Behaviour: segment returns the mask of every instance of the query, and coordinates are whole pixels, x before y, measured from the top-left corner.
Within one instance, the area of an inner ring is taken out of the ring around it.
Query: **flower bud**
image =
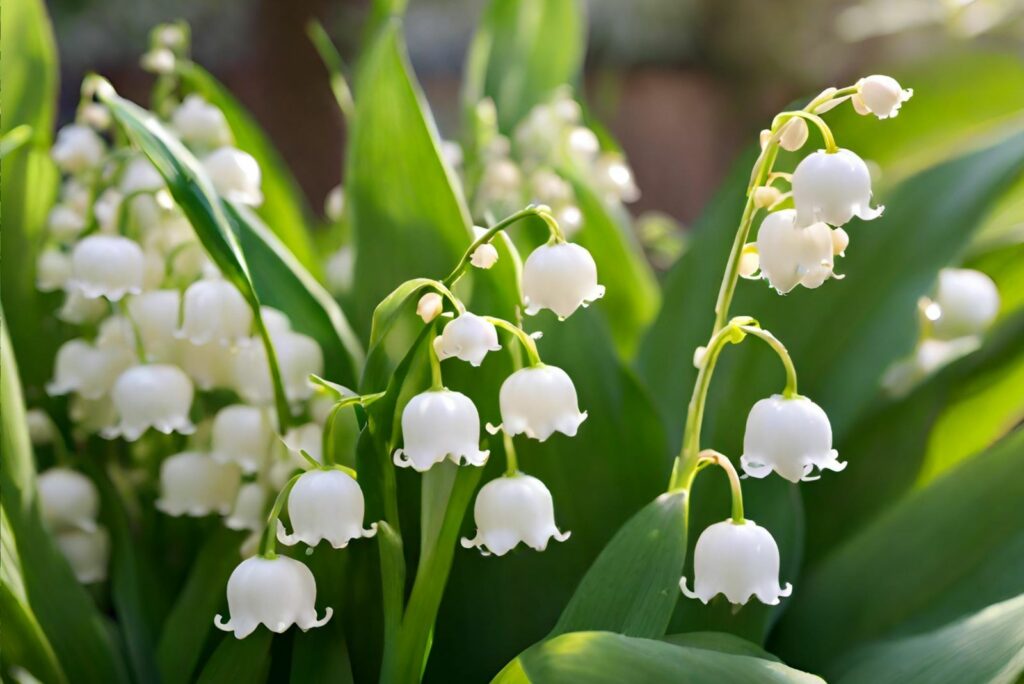
[[[165,434],[176,432],[190,435],[195,429],[189,418],[193,395],[193,386],[186,373],[176,366],[161,364],[150,364],[129,368],[120,375],[112,388],[111,395],[120,418],[118,425],[103,432],[103,436],[109,438],[122,437],[128,441],[136,441],[145,431],[151,427]]]
[[[263,529],[267,515],[267,492],[264,486],[258,482],[249,482],[241,486],[230,514],[225,519],[224,524],[228,529],[258,531]]]
[[[471,264],[478,268],[486,270],[491,268],[499,260],[499,254],[496,248],[491,243],[487,243],[479,245],[471,256]]]
[[[253,321],[252,310],[244,297],[232,284],[220,278],[199,280],[189,286],[184,294],[181,326],[176,335],[187,340],[195,345],[202,345],[213,342],[231,346],[248,339]]]
[[[804,228],[797,226],[795,210],[782,210],[767,215],[759,228],[756,244],[758,263],[763,277],[781,294],[786,294],[798,285],[813,289],[820,286],[833,275],[833,236],[830,228],[824,223],[815,223]]]
[[[57,204],[49,212],[47,218],[47,229],[50,235],[56,240],[63,243],[68,243],[76,239],[86,226],[86,219],[84,215],[69,205]]]
[[[780,190],[774,186],[769,185],[765,186],[758,186],[753,193],[753,203],[756,208],[761,209],[766,209],[770,207],[780,199],[782,194]]]
[[[105,297],[111,301],[118,301],[127,294],[139,294],[142,290],[144,271],[144,253],[137,243],[127,238],[97,234],[87,237],[76,244],[72,253],[72,275],[67,287],[77,290],[87,298]]]
[[[502,556],[521,542],[538,551],[545,550],[550,539],[564,543],[572,533],[559,531],[554,520],[553,500],[549,490],[540,479],[520,473],[492,480],[482,487],[477,496],[474,508],[474,516],[477,527],[477,534],[473,539],[463,538],[461,542],[464,548],[477,548],[484,554]]]
[[[166,48],[157,48],[149,51],[142,55],[140,59],[140,65],[142,69],[153,74],[164,75],[172,73],[175,70],[176,58],[173,52]]]
[[[316,587],[314,575],[304,564],[286,556],[270,558],[256,556],[247,559],[237,566],[228,580],[227,591],[228,606],[231,617],[226,622],[219,613],[213,622],[220,630],[233,631],[237,639],[244,639],[261,624],[274,633],[282,633],[294,623],[303,631],[326,624],[333,614],[332,607],[327,607],[323,618],[316,618]]]
[[[845,256],[845,251],[849,244],[849,236],[843,228],[836,228],[832,230],[832,250],[834,256]]]
[[[324,213],[327,219],[332,222],[339,222],[343,217],[345,201],[344,187],[339,184],[331,189],[325,199],[324,204]]]
[[[107,580],[110,545],[109,536],[105,528],[97,527],[91,531],[69,530],[56,534],[54,540],[59,550],[70,566],[77,581],[83,584],[92,584]]]
[[[548,365],[541,365],[521,369],[509,376],[502,385],[499,395],[500,410],[505,432],[510,435],[524,434],[530,438],[545,442],[556,430],[570,437],[575,436],[580,425],[587,417],[587,413],[579,410],[576,390],[570,377],[560,368]]]
[[[839,149],[835,154],[820,150],[805,157],[797,166],[792,176],[792,191],[799,224],[803,226],[818,222],[824,222],[836,227],[843,226],[855,216],[865,220],[871,220],[881,215],[884,207],[871,208],[870,204],[872,195],[870,174],[867,166],[861,158],[849,150]]]
[[[778,580],[780,560],[777,544],[769,532],[749,519],[739,523],[728,520],[710,525],[699,536],[694,553],[694,590],[687,589],[685,576],[680,580],[680,588],[686,597],[699,599],[706,604],[719,593],[724,594],[729,602],[736,605],[744,605],[753,595],[766,605],[777,605],[780,598],[791,595],[792,585],[788,583],[782,588]]]
[[[239,404],[234,404],[221,409],[213,419],[211,457],[221,463],[234,462],[246,473],[258,472],[265,462],[269,451],[273,434],[271,425],[261,408]]]
[[[758,248],[756,243],[748,243],[742,248],[738,266],[738,274],[745,279],[753,279],[759,277],[757,274],[760,269],[760,258]]]
[[[238,494],[240,483],[240,471],[235,463],[220,463],[203,453],[188,451],[165,458],[160,469],[160,496],[155,503],[156,507],[166,515],[200,517],[215,513],[226,515],[230,512]]]
[[[42,292],[50,292],[62,289],[70,278],[72,271],[72,265],[70,257],[58,248],[47,248],[40,253],[36,265],[36,288]]]
[[[875,115],[880,119],[896,117],[902,104],[913,96],[913,89],[902,89],[899,83],[893,78],[883,75],[873,75],[861,79],[857,84],[858,88],[854,103],[856,108],[858,102],[867,112],[863,112],[858,108],[859,113],[870,113]]]
[[[483,318],[467,311],[461,314],[445,326],[442,334],[434,339],[434,348],[439,360],[455,357],[470,363],[474,367],[480,366],[488,351],[497,351],[501,348],[495,326]]]
[[[365,509],[364,495],[355,479],[338,469],[324,470],[314,469],[302,474],[296,482],[288,497],[288,511],[293,531],[290,535],[286,533],[283,525],[279,525],[277,535],[280,542],[290,546],[301,542],[313,548],[322,540],[327,540],[334,549],[345,548],[351,540],[373,536],[378,528],[374,523],[367,529],[362,528]]]
[[[422,319],[424,323],[429,323],[442,313],[443,307],[443,300],[440,294],[433,292],[428,292],[421,297],[418,302],[416,312],[418,316]]]
[[[89,102],[81,106],[76,118],[79,122],[92,128],[98,131],[105,131],[109,129],[112,123],[112,117],[109,110],[104,106],[95,102]]]
[[[605,288],[597,283],[597,269],[593,258],[587,250],[575,243],[544,244],[532,252],[523,266],[522,283],[527,315],[533,315],[546,308],[554,312],[560,320],[568,317],[581,306],[585,306],[604,296]]]
[[[182,140],[188,145],[203,148],[214,148],[230,144],[231,140],[231,132],[227,121],[222,111],[217,107],[209,103],[198,94],[189,94],[175,110],[170,118],[172,126]]]
[[[76,471],[61,467],[53,467],[40,474],[37,483],[40,505],[43,521],[51,531],[56,532],[75,529],[89,532],[96,529],[96,521],[99,511],[99,494],[97,488],[90,479]]]
[[[55,143],[51,151],[51,157],[60,169],[67,173],[76,174],[98,166],[104,157],[106,147],[103,139],[87,126],[78,124],[69,124],[58,131]]]
[[[256,160],[247,153],[232,147],[221,147],[203,159],[203,165],[217,192],[228,200],[258,207],[264,200],[260,189],[261,181],[261,171]]]
[[[817,404],[802,396],[786,398],[779,394],[756,402],[748,415],[744,439],[744,453],[740,460],[741,466],[749,477],[764,478],[773,470],[788,481],[795,482],[818,479],[810,474],[816,469],[839,472],[846,467],[846,462],[838,462],[838,453],[832,446],[832,431],[827,415]]]
[[[794,152],[803,147],[807,140],[809,135],[809,130],[806,120],[800,117],[796,117],[784,124],[779,140],[779,143],[782,148],[788,151]]]
[[[986,331],[997,316],[1000,306],[1000,296],[996,285],[989,276],[977,270],[947,268],[940,270],[935,298],[940,314],[938,318],[932,322],[932,333],[934,337],[946,340],[973,335],[980,335]]]
[[[400,467],[411,467],[420,472],[424,472],[447,457],[457,464],[464,463],[480,467],[486,462],[489,452],[479,450],[480,432],[480,418],[476,407],[468,397],[460,393],[444,389],[427,391],[413,397],[404,408],[402,415],[403,448],[395,450],[393,462]]]
[[[98,399],[109,392],[120,375],[136,361],[132,352],[120,346],[112,346],[105,348],[98,348],[81,339],[72,339],[62,345],[56,354],[54,378],[46,387],[48,393],[55,396],[74,392],[87,399]]]

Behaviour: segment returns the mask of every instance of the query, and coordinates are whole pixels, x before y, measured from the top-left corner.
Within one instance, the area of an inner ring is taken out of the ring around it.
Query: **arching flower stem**
[[[794,364],[785,346],[769,331],[763,329],[756,324],[740,326],[741,330],[764,341],[776,352],[784,366],[787,378],[786,386],[783,392],[783,397],[790,398],[797,396],[797,376]]]
[[[506,459],[506,467],[505,476],[512,476],[519,472],[517,457],[512,436],[502,430],[504,448]]]
[[[323,451],[325,466],[333,466],[337,465],[335,431],[336,417],[344,409],[358,405],[365,407],[384,396],[384,392],[368,395],[354,395],[345,397],[335,403],[330,412],[325,424]]]
[[[701,468],[707,465],[716,465],[725,470],[729,479],[731,492],[732,520],[736,525],[745,523],[743,499],[741,484],[738,473],[728,457],[714,449],[705,449],[700,452],[699,461]]]
[[[431,390],[440,390],[444,389],[440,358],[433,342],[437,337],[437,326],[436,322],[432,327],[427,346],[431,373]]]
[[[280,491],[268,516],[259,547],[259,555],[268,559],[276,558],[276,550],[277,528],[280,515],[290,492],[303,473],[299,473],[293,476]]]
[[[117,304],[115,313],[119,312],[129,324],[131,328],[134,340],[134,350],[139,360],[139,364],[145,364],[148,360],[142,338],[141,331],[137,323],[131,315],[127,302],[127,298],[122,298]],[[116,308],[111,302],[111,309]]]
[[[482,316],[484,320],[516,336],[522,345],[527,354],[530,366],[537,366],[542,364],[536,344],[533,338],[519,327],[510,322],[500,318],[489,316]]]

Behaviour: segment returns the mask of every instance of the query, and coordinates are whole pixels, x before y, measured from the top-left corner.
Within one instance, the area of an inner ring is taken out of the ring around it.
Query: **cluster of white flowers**
[[[866,163],[852,151],[836,147],[830,130],[818,116],[848,99],[859,114],[874,114],[881,119],[892,117],[912,94],[888,76],[871,76],[842,91],[832,88],[821,93],[805,110],[783,113],[761,136],[762,152],[754,171],[742,230],[747,230],[757,210],[766,210],[754,241],[733,254],[735,273],[746,278],[762,277],[782,295],[800,285],[813,290],[835,275],[834,258],[843,255],[850,242],[844,227],[855,217],[866,221],[879,217],[883,207],[872,207],[872,182]],[[832,444],[832,430],[826,413],[813,401],[796,393],[796,376],[787,352],[779,341],[748,319],[735,319],[710,342],[695,353],[694,362],[703,374],[718,354],[707,351],[717,342],[720,346],[751,333],[765,340],[775,349],[787,367],[787,392],[756,401],[747,418],[740,466],[747,477],[764,478],[774,472],[791,482],[815,480],[821,471],[840,471],[845,468]],[[778,548],[770,533],[744,517],[739,479],[729,460],[716,452],[714,456],[701,458],[698,467],[717,463],[729,472],[733,483],[734,511],[733,518],[710,526],[700,534],[694,556],[695,589],[688,589],[685,576],[679,583],[684,595],[707,602],[721,592],[733,604],[745,604],[753,595],[768,605],[791,593],[791,585],[781,586],[778,580],[780,562]],[[771,171],[776,146],[792,152],[801,149],[809,138],[808,120],[819,127],[828,147],[805,156],[791,174]],[[971,293],[970,302],[950,302],[950,329],[961,330],[991,319],[999,302],[987,301],[983,311],[957,313],[972,306],[982,296]],[[789,181],[792,190],[783,194],[774,184],[778,181]],[[959,276],[943,276],[943,282]]]
[[[996,319],[1000,308],[1000,296],[995,281],[980,271],[958,268],[947,268],[940,271],[933,293],[930,297],[922,297],[918,304],[920,334],[914,350],[907,358],[899,360],[889,367],[883,379],[883,386],[892,395],[901,397],[923,380],[950,363],[978,349],[983,335]]]
[[[566,236],[570,237],[582,227],[582,217],[570,177],[574,176],[587,182],[610,204],[635,202],[640,196],[631,168],[620,153],[603,150],[597,134],[585,124],[580,106],[574,99],[570,88],[557,89],[548,100],[537,105],[524,117],[508,137],[497,132],[497,118],[492,100],[484,100],[477,106],[477,116],[482,132],[483,148],[475,168],[463,168],[463,154],[457,143],[445,141],[446,156],[452,167],[462,171],[468,187],[474,188],[471,207],[475,217],[503,216],[528,203],[542,204],[550,207]]]
[[[67,560],[77,580],[85,585],[106,580],[110,544],[109,535],[106,529],[97,523],[100,505],[100,497],[95,485],[88,477],[74,470],[58,466],[41,473],[37,482],[41,512],[44,523],[53,535],[58,548]]]

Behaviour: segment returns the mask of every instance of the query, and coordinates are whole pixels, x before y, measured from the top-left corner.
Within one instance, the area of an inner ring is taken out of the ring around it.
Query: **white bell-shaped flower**
[[[744,453],[740,460],[744,472],[750,477],[763,478],[773,470],[784,478],[793,482],[818,479],[810,473],[816,469],[842,471],[847,463],[838,461],[838,453],[832,446],[832,431],[827,415],[817,404],[805,397],[786,398],[780,394],[756,402],[748,415],[744,439]]]
[[[401,467],[411,467],[420,472],[424,472],[447,457],[457,464],[464,463],[475,466],[483,466],[490,452],[479,450],[480,432],[480,418],[476,407],[468,397],[458,392],[442,389],[423,392],[413,397],[404,408],[401,421],[404,447],[394,452],[394,463]]]
[[[302,457],[300,452],[304,451],[318,463],[323,463],[323,444],[324,430],[322,426],[316,422],[309,422],[289,429],[281,439],[285,446],[293,455],[300,466],[305,467],[309,463]]]
[[[229,200],[256,207],[262,203],[263,197],[260,187],[261,183],[261,171],[257,161],[249,154],[232,147],[221,147],[204,158],[203,165],[217,192]]]
[[[139,365],[128,369],[119,376],[111,391],[112,399],[120,417],[118,425],[102,432],[106,438],[122,437],[128,441],[135,441],[151,427],[165,434],[176,432],[190,435],[195,429],[189,417],[194,392],[191,380],[180,367],[164,364]]]
[[[144,254],[137,242],[121,236],[94,234],[76,243],[72,253],[72,275],[67,286],[88,298],[106,297],[109,301],[118,301],[127,294],[137,294],[142,291],[144,276]]]
[[[416,314],[422,319],[424,323],[429,323],[443,312],[443,300],[440,294],[433,292],[427,292],[417,302]]]
[[[36,288],[42,292],[50,292],[63,289],[70,278],[72,273],[72,265],[70,257],[58,248],[46,248],[40,254],[36,263]]]
[[[116,344],[105,348],[96,347],[81,339],[72,339],[62,345],[56,354],[54,378],[46,387],[48,393],[52,395],[61,395],[74,392],[87,399],[98,399],[109,392],[121,374],[137,361],[131,350]]]
[[[705,604],[718,594],[724,594],[730,603],[743,606],[753,595],[766,605],[777,605],[780,598],[791,595],[792,585],[788,583],[782,588],[779,583],[780,556],[776,542],[768,531],[750,520],[739,523],[728,520],[710,525],[699,536],[694,553],[694,590],[689,590],[684,576],[679,583],[684,596],[701,600]]]
[[[56,427],[49,415],[43,409],[33,408],[26,411],[25,416],[25,420],[28,430],[29,437],[33,446],[46,446],[52,444],[56,434]]]
[[[520,369],[507,378],[500,389],[499,402],[504,430],[510,435],[524,434],[531,438],[544,441],[557,431],[571,437],[575,436],[580,425],[587,417],[587,413],[579,410],[576,390],[570,377],[560,368],[548,364]]]
[[[118,234],[121,205],[124,198],[120,191],[111,186],[102,192],[93,204],[93,214],[99,226],[101,232],[108,234]]]
[[[478,246],[471,255],[470,263],[475,267],[485,270],[492,268],[497,262],[499,258],[499,254],[495,246],[489,243],[485,243]]]
[[[267,513],[267,492],[265,487],[258,482],[250,482],[242,485],[238,492],[235,502],[230,514],[225,518],[224,523],[229,529],[257,531],[262,529],[266,521]]]
[[[274,633],[281,633],[294,624],[304,631],[325,625],[333,615],[332,607],[327,607],[323,619],[316,616],[316,580],[306,565],[286,556],[270,558],[255,556],[245,560],[236,567],[228,580],[227,595],[230,619],[226,621],[218,613],[214,622],[219,629],[232,632],[238,640],[245,638],[261,624]]]
[[[863,220],[875,219],[882,214],[884,207],[871,208],[872,193],[870,172],[864,161],[851,150],[840,149],[833,153],[821,150],[808,155],[797,165],[792,178],[792,195],[798,216],[798,225],[805,226],[819,222],[824,222],[837,227],[844,225],[855,216]]]
[[[232,284],[220,278],[210,278],[195,282],[185,291],[183,301],[182,323],[177,335],[196,345],[200,345],[215,342],[230,346],[249,338],[253,320],[252,310],[243,296]]]
[[[330,291],[335,294],[345,294],[350,291],[354,277],[355,261],[355,253],[352,246],[346,245],[341,247],[329,257],[325,266],[325,274]]]
[[[64,204],[56,204],[47,215],[47,229],[51,237],[60,242],[67,243],[75,239],[85,229],[87,222],[85,215],[72,207]]]
[[[871,75],[860,80],[857,85],[858,91],[854,97],[854,105],[858,112],[864,114],[873,114],[880,119],[884,119],[896,116],[902,104],[911,98],[913,94],[913,89],[903,89],[897,81],[891,77],[884,75]]]
[[[272,336],[286,333],[291,331],[291,322],[287,314],[277,309],[265,305],[260,307],[260,314],[267,331]]]
[[[833,234],[828,225],[820,222],[804,227],[797,226],[797,215],[795,210],[781,210],[767,215],[759,228],[756,245],[757,263],[763,277],[781,294],[786,294],[799,285],[812,289],[820,286],[834,274]]]
[[[122,173],[119,185],[120,191],[125,195],[140,193],[156,193],[165,187],[165,183],[161,174],[147,157],[141,155],[131,160],[125,167]]]
[[[53,467],[39,475],[37,484],[42,517],[50,531],[59,531],[76,529],[88,532],[96,529],[96,520],[99,510],[99,494],[97,488],[89,478],[74,470],[62,467]]]
[[[1000,307],[1000,298],[997,286],[989,276],[979,271],[968,269],[945,268],[940,271],[934,300],[938,307],[938,317],[932,321],[932,335],[937,338],[947,340],[984,333],[995,319]]]
[[[109,303],[101,298],[89,299],[76,289],[68,289],[61,307],[57,313],[57,318],[61,321],[75,325],[86,325],[97,321],[109,312]]]
[[[324,213],[326,218],[332,222],[337,222],[341,220],[343,216],[345,204],[345,194],[343,186],[340,184],[330,190],[324,200]]]
[[[473,539],[463,538],[461,543],[464,548],[479,548],[484,555],[493,554],[501,557],[521,542],[538,551],[544,551],[551,538],[559,542],[567,541],[571,533],[559,531],[555,523],[553,501],[550,491],[540,479],[521,473],[517,473],[493,480],[482,487],[477,496],[474,508],[474,516],[477,527],[477,534]]]
[[[233,369],[236,350],[216,342],[211,342],[203,345],[184,344],[179,350],[181,366],[193,381],[197,387],[204,391],[230,388],[234,387],[234,374]]]
[[[313,388],[308,379],[310,374],[323,375],[323,356],[319,346],[313,338],[299,333],[284,331],[271,336],[287,398],[293,402],[307,400],[313,393]],[[250,404],[268,404],[274,401],[273,388],[266,351],[261,340],[255,339],[239,349],[233,360],[233,380],[236,391]]]
[[[604,295],[605,288],[598,284],[596,264],[588,251],[577,244],[564,242],[542,245],[531,253],[523,266],[522,283],[527,315],[533,315],[545,308],[551,310],[561,319],[567,318],[581,306],[585,306]]]
[[[110,548],[109,536],[105,528],[97,527],[91,531],[77,530],[67,530],[56,534],[54,539],[59,550],[70,566],[77,581],[83,584],[93,584],[107,579]]]
[[[378,528],[375,523],[366,529],[362,528],[365,509],[364,496],[356,480],[346,473],[338,469],[325,470],[315,469],[302,474],[289,494],[287,505],[293,533],[287,534],[283,525],[279,526],[277,533],[279,542],[290,546],[300,542],[314,548],[322,539],[328,541],[334,549],[345,548],[351,540],[373,536]]]
[[[475,367],[479,367],[488,352],[500,350],[497,331],[494,325],[483,318],[467,311],[461,314],[445,326],[441,335],[434,339],[434,348],[439,360],[455,357],[468,362]]]
[[[131,298],[128,303],[128,310],[141,336],[145,351],[150,361],[165,362],[173,362],[178,359],[181,346],[175,334],[176,332],[181,299],[179,291],[166,289],[148,291]]]
[[[103,139],[87,126],[76,124],[71,124],[65,126],[58,131],[55,142],[51,150],[51,157],[60,169],[65,172],[75,174],[98,166],[104,157],[106,147]]]
[[[206,454],[192,451],[187,451],[165,458],[160,469],[160,496],[154,505],[167,515],[201,517],[214,513],[226,515],[233,509],[239,489],[241,473],[236,464],[218,462]]]
[[[215,460],[221,462],[234,462],[246,473],[253,473],[262,469],[270,449],[273,433],[271,424],[263,409],[253,406],[234,404],[221,409],[213,420],[211,456]]]
[[[214,148],[231,143],[231,132],[224,114],[219,108],[209,103],[199,94],[189,94],[175,110],[171,117],[172,127],[186,144],[204,148]]]

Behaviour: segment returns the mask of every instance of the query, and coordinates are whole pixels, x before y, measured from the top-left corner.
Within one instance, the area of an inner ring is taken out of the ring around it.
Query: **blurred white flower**
[[[577,244],[564,242],[542,245],[531,253],[523,266],[522,283],[527,315],[533,315],[545,308],[551,310],[561,319],[567,318],[581,306],[585,306],[603,296],[606,289],[597,283],[597,269],[593,258],[587,250]]]
[[[174,53],[170,50],[166,48],[155,48],[143,54],[140,60],[140,65],[142,69],[148,72],[161,75],[172,73],[175,70],[176,60]]]
[[[576,390],[570,377],[560,368],[548,364],[520,369],[512,374],[503,382],[499,395],[499,402],[503,429],[510,435],[524,434],[530,438],[544,441],[557,431],[571,437],[576,434],[580,424],[587,418],[587,413],[579,410]]]
[[[476,248],[471,256],[471,264],[475,267],[485,270],[489,269],[495,265],[499,258],[499,253],[492,243],[486,243],[480,245]]]
[[[77,124],[71,124],[65,126],[58,131],[55,142],[51,151],[51,157],[60,169],[67,173],[76,174],[97,167],[105,156],[106,146],[102,138],[88,126]]]
[[[94,531],[99,510],[99,494],[96,487],[88,477],[72,469],[63,467],[53,467],[40,474],[37,481],[38,494],[43,521],[51,531],[58,532],[68,530]]]
[[[165,458],[160,469],[160,495],[155,504],[158,509],[167,515],[201,517],[214,513],[225,515],[230,514],[239,490],[241,473],[236,464],[217,462],[208,455],[193,451],[187,451]]]
[[[252,310],[245,298],[233,285],[221,278],[211,278],[198,281],[189,286],[185,292],[182,303],[181,327],[176,334],[195,345],[202,345],[213,342],[231,346],[247,340],[253,324]]]
[[[49,415],[45,410],[34,408],[26,411],[25,415],[30,441],[35,446],[45,446],[53,443],[53,440],[56,435],[56,427]]]
[[[324,213],[327,219],[332,222],[337,222],[341,220],[343,216],[345,200],[344,187],[339,184],[331,189],[327,195],[324,202]]]
[[[49,211],[47,218],[47,229],[49,233],[55,240],[65,243],[73,241],[86,227],[86,220],[85,215],[69,205],[63,204],[57,204]]]
[[[834,274],[833,233],[827,224],[819,222],[802,228],[796,224],[797,215],[795,210],[781,210],[767,215],[762,222],[757,235],[756,248],[757,263],[764,278],[781,294],[786,294],[799,285],[812,289],[820,286]]]
[[[128,441],[135,441],[151,427],[165,434],[176,432],[190,435],[195,429],[189,417],[194,392],[191,380],[180,367],[164,364],[151,364],[132,367],[122,373],[114,384],[111,395],[119,416],[119,424],[103,431],[103,436],[109,438],[122,437]]]
[[[234,359],[236,352],[231,348],[216,342],[211,342],[203,345],[185,344],[179,348],[181,366],[199,389],[206,391],[214,389],[225,389],[234,387]]]
[[[37,259],[36,268],[36,288],[43,292],[50,292],[63,289],[72,274],[72,265],[70,257],[60,249],[51,247],[43,250]]]
[[[567,540],[571,533],[559,531],[554,520],[553,501],[549,489],[538,479],[520,472],[493,480],[482,487],[477,496],[474,508],[474,516],[477,527],[477,534],[473,539],[463,538],[461,542],[464,548],[478,548],[484,554],[502,556],[521,542],[538,551],[545,550],[551,538],[561,543]]]
[[[627,203],[635,202],[640,198],[641,194],[636,182],[631,168],[618,153],[606,152],[601,155],[597,161],[595,168],[595,174],[598,186],[603,192],[606,199],[612,199]]]
[[[770,533],[750,520],[739,523],[727,520],[712,525],[705,529],[698,539],[694,554],[694,590],[688,589],[685,576],[680,580],[680,588],[686,597],[699,599],[705,604],[721,592],[731,604],[743,605],[753,596],[766,605],[777,605],[780,598],[791,595],[792,585],[788,583],[782,588],[778,580],[780,560],[777,544]]]
[[[808,398],[800,396],[790,398],[774,395],[756,402],[748,415],[744,437],[744,453],[740,460],[741,467],[749,477],[763,478],[773,471],[791,482],[818,479],[811,473],[816,469],[821,470],[842,471],[847,463],[838,461],[838,453],[832,446],[832,430],[827,416],[821,408]]]
[[[211,440],[211,457],[220,463],[234,462],[246,473],[254,473],[261,470],[268,457],[273,436],[272,426],[263,409],[253,406],[234,404],[222,408],[216,415],[213,421]]]
[[[429,390],[413,397],[404,408],[401,419],[403,439],[403,447],[394,452],[394,463],[400,467],[411,467],[420,472],[424,472],[447,457],[457,464],[464,463],[475,466],[483,466],[490,452],[479,450],[480,432],[480,421],[477,408],[469,398],[461,393],[447,390]]]
[[[277,358],[283,384],[288,400],[293,402],[308,399],[313,393],[313,388],[308,379],[310,374],[323,375],[323,357],[319,346],[313,338],[299,333],[284,331],[271,336]],[[235,388],[247,402],[262,405],[272,403],[274,399],[273,388],[266,351],[261,340],[255,337],[239,349],[233,359],[233,380]]]
[[[122,172],[119,187],[122,194],[126,195],[140,193],[155,193],[164,188],[166,184],[161,174],[147,157],[139,156],[134,158],[127,164]]]
[[[72,252],[72,275],[66,286],[82,293],[87,298],[105,297],[111,301],[118,301],[127,294],[137,294],[142,291],[144,270],[144,254],[139,244],[125,237],[96,234],[85,238],[76,244]]]
[[[931,322],[931,333],[936,338],[946,340],[972,335],[979,335],[985,332],[996,318],[1000,305],[1000,295],[995,282],[987,275],[977,270],[946,268],[940,271],[934,301],[938,306],[939,316]]]
[[[110,310],[107,301],[101,298],[88,298],[76,289],[68,289],[64,301],[56,317],[64,322],[76,325],[82,325],[94,323]]]
[[[140,334],[148,360],[159,362],[176,362],[179,357],[179,342],[175,334],[177,326],[181,300],[181,296],[178,290],[165,289],[146,291],[128,300],[128,311]]]
[[[249,482],[240,487],[231,512],[225,519],[224,523],[229,529],[257,531],[262,530],[266,520],[266,514],[267,492],[265,487],[258,482]]]
[[[326,266],[326,274],[327,284],[331,292],[336,295],[342,295],[349,292],[353,282],[355,263],[355,251],[350,245],[343,245],[328,258]]]
[[[91,531],[77,530],[66,530],[55,535],[54,539],[59,550],[69,564],[77,580],[83,584],[91,584],[107,580],[110,544],[109,536],[105,528],[97,527]]]
[[[186,144],[202,148],[213,148],[231,144],[231,132],[225,116],[219,108],[209,103],[199,94],[191,94],[186,96],[182,103],[176,108],[171,117],[172,127]]]
[[[434,339],[435,352],[440,360],[455,357],[470,363],[474,367],[480,366],[487,352],[501,350],[498,340],[497,330],[493,324],[481,317],[467,311],[462,313],[444,327],[442,334]]]
[[[204,158],[203,163],[205,169],[218,193],[231,201],[258,207],[264,200],[260,189],[261,181],[261,171],[257,162],[250,154],[232,147],[221,147]]]
[[[93,205],[93,213],[101,232],[113,235],[119,232],[119,221],[123,196],[121,192],[115,188],[111,187],[103,191],[97,198]]]
[[[261,624],[274,633],[282,633],[294,623],[303,631],[326,624],[333,614],[332,607],[327,607],[323,618],[316,618],[316,584],[312,572],[303,564],[286,556],[267,558],[257,556],[246,559],[235,568],[228,581],[227,590],[228,607],[231,618],[225,621],[219,613],[213,622],[219,629],[232,632],[238,640],[245,638]]]
[[[61,395],[74,392],[87,399],[97,399],[107,394],[111,389],[120,375],[137,361],[132,352],[118,345],[104,348],[99,348],[81,339],[76,338],[64,343],[57,352],[53,380],[47,384],[46,390],[51,395]]]
[[[277,535],[280,542],[290,546],[300,542],[314,548],[322,540],[327,540],[334,549],[345,548],[351,540],[373,536],[377,529],[376,523],[364,530],[363,523],[365,508],[364,495],[357,482],[349,474],[337,469],[323,470],[315,469],[302,474],[289,494],[287,506],[293,533],[287,534],[283,525],[279,525]]]
[[[840,149],[832,154],[821,149],[807,156],[797,165],[792,178],[792,194],[798,217],[799,225],[804,226],[819,222],[824,222],[837,227],[844,225],[856,216],[863,220],[871,220],[881,215],[884,207],[870,207],[872,195],[870,174],[867,166],[861,158],[850,150]]]

